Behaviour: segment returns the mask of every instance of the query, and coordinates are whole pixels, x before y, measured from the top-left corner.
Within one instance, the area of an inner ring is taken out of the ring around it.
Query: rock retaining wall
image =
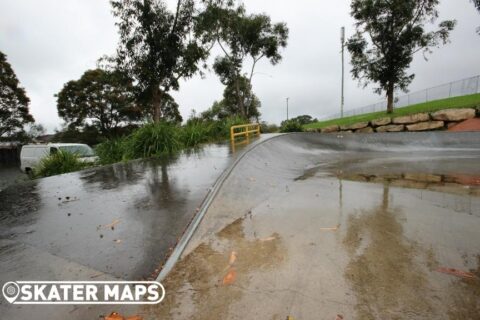
[[[398,132],[409,131],[413,132],[422,131],[445,130],[452,127],[458,123],[465,120],[480,117],[480,106],[473,108],[468,108],[446,109],[429,113],[419,113],[406,116],[394,117],[383,117],[367,122],[360,122],[349,125],[333,125],[319,129],[309,129],[306,131],[313,132],[331,133],[338,132],[352,133],[355,132],[362,133],[385,132]]]

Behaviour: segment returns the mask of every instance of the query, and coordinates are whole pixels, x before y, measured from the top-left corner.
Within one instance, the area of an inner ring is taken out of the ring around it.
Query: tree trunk
[[[393,106],[394,96],[394,86],[393,82],[391,82],[388,84],[387,95],[387,113],[393,113],[394,105]]]
[[[237,100],[241,115],[246,118],[244,102],[243,98],[240,93],[240,89],[239,76],[237,75],[235,82],[236,88]]]
[[[153,119],[154,123],[159,123],[162,117],[161,108],[162,97],[162,94],[159,88],[155,87],[153,91],[152,103],[153,111]]]

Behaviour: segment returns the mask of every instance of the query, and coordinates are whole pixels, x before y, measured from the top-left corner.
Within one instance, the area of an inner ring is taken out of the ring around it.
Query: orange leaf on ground
[[[229,285],[234,283],[236,279],[236,273],[235,269],[231,268],[228,272],[223,279],[223,285]]]
[[[107,320],[143,320],[143,317],[141,317],[137,315],[133,316],[125,317],[116,312],[112,312],[110,315],[105,317],[104,319]]]
[[[459,277],[469,279],[478,279],[478,277],[474,274],[470,272],[467,272],[451,268],[450,268],[441,267],[436,270],[438,272],[456,276]]]

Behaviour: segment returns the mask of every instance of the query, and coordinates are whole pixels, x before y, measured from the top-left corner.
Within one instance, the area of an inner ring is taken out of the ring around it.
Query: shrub
[[[109,164],[125,160],[125,155],[127,151],[128,143],[128,138],[120,138],[114,139],[107,140],[103,142],[96,146],[95,151],[98,157],[101,164]]]
[[[260,127],[261,133],[275,133],[279,131],[279,129],[277,125],[275,124],[269,124],[265,122],[262,122],[261,125],[261,129]]]
[[[280,131],[285,133],[288,132],[303,132],[303,128],[301,124],[301,123],[294,119],[290,119],[292,120],[283,121],[281,126]]]
[[[90,165],[83,162],[79,159],[78,155],[68,152],[59,150],[59,151],[42,159],[39,164],[34,170],[35,177],[46,177],[60,174],[67,173],[80,170]]]
[[[208,141],[210,137],[209,134],[209,130],[208,125],[198,121],[196,122],[191,122],[181,128],[180,137],[181,137],[181,141],[185,147],[194,147],[201,143]]]
[[[173,124],[163,122],[155,123],[148,124],[132,133],[129,137],[127,142],[125,155],[126,159],[132,159],[143,158],[165,154],[169,154],[174,153],[182,149],[182,145],[180,137],[180,128]]]

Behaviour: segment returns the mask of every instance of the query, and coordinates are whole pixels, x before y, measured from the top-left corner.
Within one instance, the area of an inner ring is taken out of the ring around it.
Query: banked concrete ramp
[[[294,319],[474,319],[480,310],[480,174],[480,133],[464,133],[430,132],[426,133],[343,135],[293,134],[277,136],[252,147],[229,168],[217,183],[215,192],[197,217],[196,226],[185,235],[183,248],[177,251],[178,261],[161,277],[167,292],[165,300],[157,306],[142,311],[147,317],[166,319],[286,319],[289,315]]]

